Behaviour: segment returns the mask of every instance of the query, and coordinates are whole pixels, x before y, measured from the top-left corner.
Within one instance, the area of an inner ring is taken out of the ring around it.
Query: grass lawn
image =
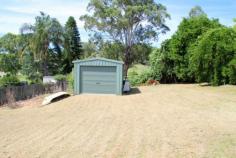
[[[73,96],[46,106],[40,106],[40,97],[35,101],[28,101],[28,107],[25,102],[24,107],[16,109],[0,108],[0,158],[7,158],[12,157],[27,158],[38,157],[47,158],[68,157],[72,158],[83,157],[88,158],[93,157],[100,158],[151,158],[155,157],[166,158],[236,158],[236,86],[202,87],[196,84],[171,84],[169,85],[162,85],[145,87],[140,87],[135,90],[133,94],[120,96],[110,95],[93,95],[93,94]]]

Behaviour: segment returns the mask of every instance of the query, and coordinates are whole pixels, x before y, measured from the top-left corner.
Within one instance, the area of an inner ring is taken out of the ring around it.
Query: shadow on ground
[[[138,89],[140,88],[135,87],[130,89],[132,90],[129,92],[124,93],[124,95],[131,95],[140,94],[142,92]]]

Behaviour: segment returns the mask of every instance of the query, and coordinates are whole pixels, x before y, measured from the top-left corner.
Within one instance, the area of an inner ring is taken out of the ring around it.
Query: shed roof
[[[90,58],[83,60],[76,60],[72,62],[75,63],[81,63],[85,62],[98,61],[103,61],[110,62],[118,64],[124,64],[124,62],[110,59],[95,57],[97,58]]]

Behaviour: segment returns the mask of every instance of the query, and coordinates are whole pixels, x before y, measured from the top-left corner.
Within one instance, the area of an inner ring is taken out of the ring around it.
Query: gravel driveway
[[[0,108],[0,158],[31,158],[35,157],[39,158],[56,158],[60,157],[71,158],[88,158],[92,157],[111,158],[127,157],[132,158],[193,158],[220,157],[231,158],[236,157],[236,87],[230,86],[216,87],[203,87],[191,85],[162,85],[147,87],[139,87],[140,93],[137,89],[134,94],[121,96],[105,95],[85,95],[73,96],[58,102],[45,106],[26,106],[18,109]]]

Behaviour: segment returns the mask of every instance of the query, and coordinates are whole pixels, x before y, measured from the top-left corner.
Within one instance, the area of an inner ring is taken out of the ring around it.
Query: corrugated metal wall
[[[107,70],[112,70],[110,69],[115,68],[116,78],[114,81],[116,82],[116,86],[114,94],[120,95],[122,94],[123,78],[123,64],[122,62],[108,59],[100,58],[92,58],[94,59],[81,60],[72,62],[74,63],[74,93],[77,94],[84,92],[99,93],[99,92],[104,93],[113,93],[112,89],[111,91],[107,90],[109,84],[108,83],[106,84],[105,82],[106,80],[102,81],[99,81],[99,76]],[[90,68],[92,74],[90,75],[94,75],[94,79],[90,81],[91,83],[91,85],[83,85],[82,87],[82,83],[83,84],[89,83],[84,81],[88,78],[81,76],[87,73],[81,73],[81,67],[83,67],[83,69],[87,69],[84,67],[97,67],[98,68],[93,68],[93,70]],[[103,84],[105,89],[103,89],[101,85],[99,86],[96,85],[92,86],[95,82],[100,84],[100,82]],[[86,87],[86,86],[90,88],[90,90],[86,89],[88,90],[81,89],[84,87]],[[108,69],[105,69],[101,67],[108,67]],[[94,81],[97,77],[98,81]],[[107,79],[107,83],[108,82],[112,82],[112,81],[108,81]],[[101,74],[99,74],[99,71],[101,71]],[[91,87],[94,87],[94,89],[91,89]],[[100,79],[101,80],[101,76]],[[83,79],[83,83],[82,81]]]

